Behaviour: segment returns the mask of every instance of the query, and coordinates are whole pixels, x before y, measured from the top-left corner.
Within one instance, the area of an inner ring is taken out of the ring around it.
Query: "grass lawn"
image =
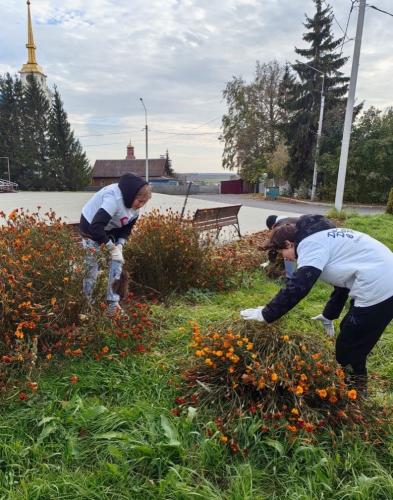
[[[169,307],[154,306],[154,314],[160,325],[159,340],[148,353],[133,356],[120,361],[96,361],[85,358],[60,361],[42,370],[35,378],[39,384],[39,392],[23,403],[11,391],[0,404],[0,498],[5,499],[213,499],[239,500],[286,499],[393,499],[393,438],[379,446],[374,446],[344,431],[334,442],[322,433],[317,439],[299,438],[291,442],[278,437],[265,437],[248,430],[248,456],[233,455],[213,437],[205,436],[204,425],[215,416],[203,409],[195,415],[176,417],[171,412],[178,394],[182,368],[189,357],[188,346],[190,338],[187,326],[190,319],[205,325],[212,321],[237,317],[241,308],[258,306],[267,302],[279,288],[278,284],[265,278],[262,273],[256,272],[237,291],[219,294],[190,293],[187,300],[178,300]],[[323,335],[309,319],[320,312],[330,293],[330,287],[320,284],[280,322],[283,331],[316,331],[316,335]],[[393,249],[393,216],[378,215],[367,217],[353,216],[344,224],[375,236]],[[393,325],[391,323],[369,360],[369,371],[387,376],[393,381]],[[72,386],[69,378],[75,373],[80,380]],[[391,398],[393,394],[384,392],[380,397]]]

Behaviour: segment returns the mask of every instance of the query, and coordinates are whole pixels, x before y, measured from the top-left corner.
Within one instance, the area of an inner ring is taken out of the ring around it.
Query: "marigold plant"
[[[278,328],[271,325],[263,326],[250,322],[240,321],[225,325],[221,324],[202,331],[197,323],[192,323],[192,340],[190,346],[194,359],[193,366],[186,371],[187,394],[184,398],[187,405],[194,401],[220,410],[220,415],[226,415],[219,428],[225,434],[230,434],[236,427],[236,421],[240,418],[252,415],[260,419],[259,431],[282,430],[290,434],[305,432],[309,433],[323,427],[362,424],[374,414],[367,407],[370,403],[359,395],[355,388],[347,386],[344,372],[334,360],[332,349],[328,342],[317,335],[302,333],[282,334]]]
[[[185,220],[181,218],[179,213],[169,210],[164,213],[155,210],[140,218],[124,251],[127,269],[135,282],[145,287],[152,288],[164,296],[173,292],[181,292],[191,288],[203,288],[211,290],[221,290],[229,287],[238,282],[241,272],[259,265],[262,257],[251,239],[242,240],[224,245],[217,245],[213,239],[205,238],[201,241],[199,235],[192,225],[190,220]]]

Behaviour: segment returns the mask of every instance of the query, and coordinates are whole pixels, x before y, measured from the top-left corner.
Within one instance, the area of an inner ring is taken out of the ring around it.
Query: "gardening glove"
[[[120,262],[120,263],[124,264],[124,260],[122,248],[122,245],[113,245],[110,249],[111,259],[114,261]]]
[[[271,263],[268,261],[266,262],[261,264],[260,266],[263,270],[264,269]]]
[[[240,315],[242,319],[247,320],[253,320],[255,321],[264,322],[265,320],[262,313],[264,306],[259,306],[259,307],[251,309],[247,309],[240,311]]]
[[[316,316],[311,318],[312,320],[316,321],[320,321],[322,324],[325,332],[329,337],[333,337],[335,332],[334,329],[334,325],[333,321],[328,319],[323,316],[323,314],[320,314]]]

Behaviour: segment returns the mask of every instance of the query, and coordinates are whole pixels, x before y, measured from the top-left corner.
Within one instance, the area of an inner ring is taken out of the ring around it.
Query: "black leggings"
[[[384,301],[375,305],[367,307],[355,307],[352,302],[349,310],[343,319],[340,325],[340,332],[336,340],[336,358],[339,364],[343,366],[351,365],[352,369],[354,375],[367,375],[366,361],[368,355],[371,351],[390,322],[393,318],[393,296]]]

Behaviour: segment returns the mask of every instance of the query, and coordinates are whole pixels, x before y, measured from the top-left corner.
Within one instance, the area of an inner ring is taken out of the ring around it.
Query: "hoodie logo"
[[[126,216],[122,217],[120,220],[121,226],[122,226],[126,225],[128,221],[128,217]]]

